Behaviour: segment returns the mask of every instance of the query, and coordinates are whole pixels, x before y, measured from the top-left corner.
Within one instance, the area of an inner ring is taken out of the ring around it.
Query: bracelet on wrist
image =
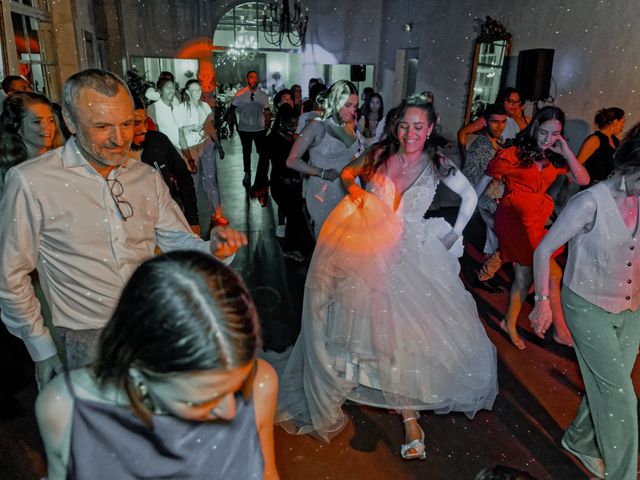
[[[218,226],[225,226],[229,225],[229,220],[223,216],[215,214],[211,216],[211,223],[210,228],[214,228]]]
[[[536,295],[538,294],[534,295],[534,301],[536,302],[543,301],[547,301],[549,300],[549,296],[547,295]]]

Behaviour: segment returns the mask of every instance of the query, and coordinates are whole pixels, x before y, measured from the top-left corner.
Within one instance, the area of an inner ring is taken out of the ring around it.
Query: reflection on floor
[[[523,353],[512,347],[497,325],[506,307],[506,293],[494,294],[480,290],[474,291],[480,313],[491,339],[497,346],[501,360],[499,373],[500,393],[493,411],[479,413],[472,422],[460,414],[439,416],[426,412],[420,421],[426,433],[427,461],[403,462],[398,454],[403,436],[400,416],[385,411],[349,404],[344,408],[351,420],[345,430],[328,445],[306,436],[293,436],[276,427],[276,452],[281,478],[286,480],[347,479],[472,479],[481,469],[498,464],[505,464],[526,470],[539,479],[587,479],[584,469],[559,448],[560,435],[575,413],[583,389],[572,350],[538,339],[528,330],[522,335],[529,347]],[[238,253],[233,265],[241,274],[251,291],[261,316],[266,348],[281,350],[294,343],[299,330],[302,293],[308,262],[302,264],[283,258],[279,241],[275,238],[274,206],[270,203],[263,209],[257,200],[250,200],[241,184],[243,174],[239,139],[235,137],[225,143],[226,157],[219,164],[219,178],[224,211],[234,227],[247,233],[250,245]],[[5,358],[5,365],[23,385],[19,389],[20,413],[0,420],[0,478],[5,479],[38,479],[45,475],[46,465],[33,415],[34,387],[32,366],[21,344],[10,342],[15,348]],[[475,218],[468,230],[468,254],[462,260],[463,278],[472,278],[482,257],[474,246],[480,244],[483,228]],[[447,208],[435,213],[450,217],[455,214],[455,209]],[[502,271],[498,281],[508,287],[509,277]],[[528,310],[520,317],[523,331]],[[7,352],[7,341],[1,340],[2,351]]]

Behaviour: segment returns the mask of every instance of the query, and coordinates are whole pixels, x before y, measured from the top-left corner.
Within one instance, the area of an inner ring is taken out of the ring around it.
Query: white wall
[[[384,0],[350,0],[344,3],[333,0],[303,0],[303,6],[308,7],[309,23],[301,66],[291,65],[288,78],[306,88],[309,78],[317,77],[316,64],[377,64],[380,50],[380,33],[382,29],[382,8]],[[208,2],[204,0],[171,0],[141,3],[136,0],[120,0],[123,13],[124,33],[127,55],[146,57],[173,57],[186,42],[198,38],[211,38],[216,24],[229,9],[246,1]]]
[[[595,110],[608,106],[618,106],[629,112],[628,123],[640,120],[640,61],[635,49],[640,43],[640,30],[636,26],[640,13],[640,2],[629,0],[565,0],[561,2],[545,0],[390,0],[303,0],[309,10],[309,24],[305,49],[299,74],[299,82],[305,89],[309,78],[317,76],[316,64],[368,64],[377,66],[372,85],[382,92],[387,108],[391,107],[396,81],[395,62],[397,49],[410,49],[409,58],[419,57],[415,91],[433,90],[446,135],[453,139],[464,118],[474,41],[487,14],[500,21],[513,33],[512,55],[507,78],[514,79],[519,50],[535,48],[554,48],[555,52],[553,73],[557,85],[556,102],[572,119],[568,133],[572,147],[577,148],[590,129]],[[202,0],[171,0],[141,3],[136,0],[120,0],[125,23],[124,28],[127,54],[173,57],[184,42],[200,36],[210,36],[218,21],[228,9],[243,1],[209,2]],[[404,32],[402,25],[413,23],[412,31]]]
[[[553,74],[557,87],[556,104],[564,109],[571,121],[567,132],[572,148],[576,150],[590,129],[593,116],[598,109],[617,105],[627,111],[629,124],[640,120],[640,60],[635,49],[640,43],[640,31],[637,27],[637,20],[640,16],[640,2],[607,0],[566,0],[562,2],[519,0],[433,0],[428,2],[413,1],[413,33],[403,35],[401,25],[406,22],[401,16],[384,24],[382,48],[382,86],[386,101],[393,89],[393,60],[397,48],[420,47],[416,91],[428,89],[435,93],[437,107],[441,115],[445,134],[453,139],[464,118],[474,42],[486,14],[502,22],[513,35],[510,66],[508,77],[514,85],[518,51],[535,48],[555,48]],[[385,0],[385,15],[392,16],[394,11],[407,11],[409,0]],[[552,95],[556,92],[552,83]]]

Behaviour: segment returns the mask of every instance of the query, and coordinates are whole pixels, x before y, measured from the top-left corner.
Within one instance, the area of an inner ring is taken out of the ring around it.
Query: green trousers
[[[617,314],[610,313],[588,302],[565,286],[561,295],[565,319],[574,341],[574,345],[586,391],[576,416],[564,435],[565,442],[577,452],[605,460],[606,478],[613,480],[637,480],[638,442],[637,400],[631,378],[631,374],[638,351],[640,336],[640,310],[633,312],[626,310]]]

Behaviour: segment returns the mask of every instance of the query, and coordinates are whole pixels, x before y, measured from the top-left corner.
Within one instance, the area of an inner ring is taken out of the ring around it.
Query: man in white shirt
[[[48,329],[44,324],[29,274],[36,269],[70,368],[82,366],[92,360],[101,330],[111,317],[123,287],[139,264],[154,254],[156,244],[164,251],[189,249],[210,252],[219,258],[228,260],[246,241],[246,236],[228,227],[216,227],[212,232],[212,242],[205,242],[192,233],[179,207],[173,200],[160,174],[144,163],[127,157],[133,134],[133,102],[125,83],[113,73],[99,70],[85,70],[70,77],[63,87],[63,109],[65,121],[73,135],[64,146],[35,159],[16,166],[7,173],[5,191],[0,204],[0,254],[3,267],[0,271],[0,308],[3,320],[10,332],[22,339],[36,365],[36,376],[41,386],[62,369],[61,357]]]
[[[175,96],[176,91],[174,82],[170,79],[166,78],[162,78],[158,81],[157,88],[160,94],[160,99],[147,107],[147,113],[156,125],[159,131],[166,135],[171,141],[174,146],[180,151],[179,136],[179,127],[175,119],[174,110],[179,104]]]
[[[263,156],[262,147],[267,129],[271,122],[271,115],[268,94],[258,87],[259,80],[257,71],[248,71],[247,76],[247,85],[236,93],[229,112],[231,116],[237,109],[239,117],[237,129],[242,143],[244,173],[243,185],[247,188],[251,186],[251,163],[252,143],[256,144],[256,150],[259,156]]]

